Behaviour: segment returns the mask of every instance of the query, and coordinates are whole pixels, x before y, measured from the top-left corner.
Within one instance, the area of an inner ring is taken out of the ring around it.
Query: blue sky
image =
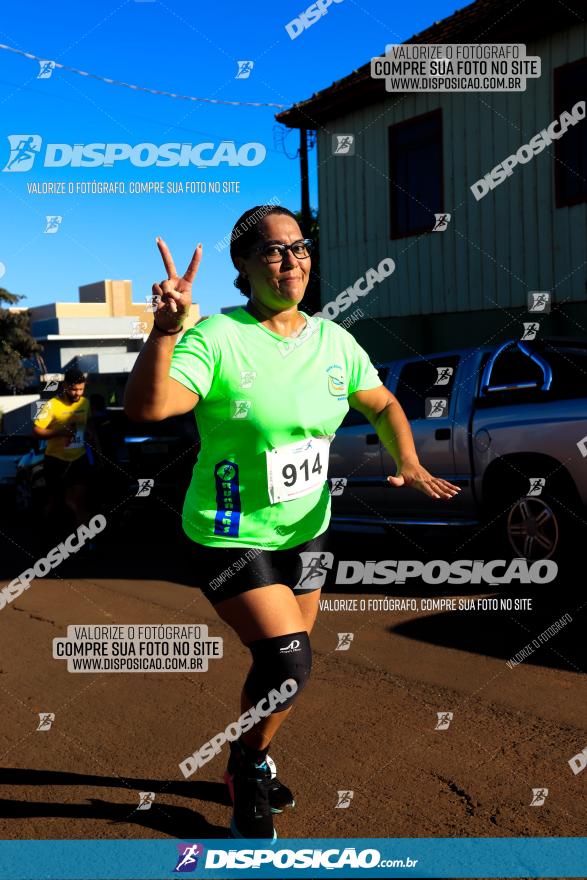
[[[144,143],[260,142],[267,148],[266,159],[255,167],[178,168],[136,167],[126,160],[108,168],[45,168],[37,161],[29,171],[0,174],[2,233],[0,240],[1,286],[26,296],[21,306],[78,300],[77,287],[105,278],[132,279],[134,302],[144,301],[154,283],[165,276],[154,236],[165,237],[182,272],[199,240],[203,242],[204,256],[193,294],[204,315],[243,300],[232,284],[235,273],[226,250],[214,248],[246,208],[275,198],[294,211],[300,207],[299,163],[296,156],[300,135],[276,124],[274,107],[235,107],[191,102],[147,94],[55,69],[49,79],[38,79],[39,63],[0,49],[0,167],[4,168],[10,157],[9,134],[38,134],[45,144]],[[326,14],[292,41],[284,26],[307,8],[306,0],[200,3],[183,0],[113,0],[37,3],[4,6],[0,28],[0,43],[88,72],[142,86],[187,95],[239,101],[273,102],[289,106],[338,80],[382,51],[387,43],[400,42],[467,4],[443,0],[413,4],[390,4],[388,0],[343,0],[328,6]],[[240,193],[121,195],[31,195],[26,184],[48,181],[95,181],[135,181],[240,181]],[[237,61],[251,60],[255,63],[249,79],[236,79]],[[63,219],[57,234],[45,234],[46,215],[61,215]],[[310,153],[311,205],[317,207],[314,150]]]

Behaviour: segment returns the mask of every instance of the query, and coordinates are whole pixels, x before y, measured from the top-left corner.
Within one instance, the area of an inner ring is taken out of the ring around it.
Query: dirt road
[[[331,610],[322,610],[313,634],[314,666],[311,682],[270,749],[282,779],[294,790],[298,806],[275,819],[279,837],[582,836],[587,812],[582,794],[586,777],[572,772],[568,762],[587,745],[584,723],[585,686],[577,640],[586,618],[580,601],[552,595],[533,601],[534,611],[367,610],[335,610],[334,600],[376,599],[384,594],[364,591],[327,593]],[[59,577],[37,579],[28,591],[0,611],[0,692],[2,700],[0,834],[4,839],[226,837],[231,808],[221,780],[227,749],[185,780],[177,765],[238,716],[238,695],[249,655],[197,590],[186,585],[167,562],[164,577],[150,564],[151,549],[145,547],[135,560],[130,556],[120,579],[101,576],[101,559],[86,564],[83,577],[59,568]],[[166,624],[208,624],[211,635],[224,638],[224,659],[211,661],[208,672],[70,674],[64,661],[52,659],[52,638],[64,635],[69,624]],[[506,662],[567,611],[573,622],[512,669]],[[155,792],[152,808],[138,811],[139,792]],[[55,713],[50,730],[38,731],[39,713]],[[340,633],[354,633],[348,649],[336,650]],[[531,805],[534,789],[549,789],[542,805]],[[341,791],[353,793],[346,808],[336,806]]]

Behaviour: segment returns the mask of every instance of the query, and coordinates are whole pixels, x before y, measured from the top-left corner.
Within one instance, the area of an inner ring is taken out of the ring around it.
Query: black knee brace
[[[267,698],[270,691],[279,691],[286,680],[294,680],[297,686],[297,690],[273,708],[271,712],[279,712],[291,706],[309,679],[312,663],[312,650],[307,632],[305,631],[254,641],[248,646],[253,656],[253,665],[245,682],[244,689],[248,697],[255,706],[262,698]]]

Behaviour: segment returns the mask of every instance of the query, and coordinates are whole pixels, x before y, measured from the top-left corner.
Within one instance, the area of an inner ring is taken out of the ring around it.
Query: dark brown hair
[[[86,377],[84,373],[77,368],[68,368],[64,374],[64,378],[63,383],[64,387],[85,383],[86,381]]]
[[[299,219],[288,209],[278,205],[267,204],[253,207],[244,212],[237,221],[231,233],[230,248],[230,254],[234,264],[235,257],[246,257],[259,240],[258,224],[267,216],[273,214],[285,215],[290,216],[297,224]],[[251,298],[251,289],[249,280],[239,273],[233,283],[244,297]]]

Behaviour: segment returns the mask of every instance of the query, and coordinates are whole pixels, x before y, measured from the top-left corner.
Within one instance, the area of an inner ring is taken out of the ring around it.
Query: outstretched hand
[[[418,463],[412,463],[400,467],[396,475],[387,477],[389,484],[394,487],[408,486],[422,492],[432,498],[443,500],[449,500],[460,492],[460,488],[446,480],[432,476],[429,472]]]
[[[165,330],[173,330],[182,325],[189,312],[192,300],[191,294],[193,282],[197,274],[202,255],[202,245],[198,244],[187,269],[182,276],[178,275],[172,256],[168,247],[161,238],[157,238],[156,242],[162,257],[168,278],[152,286],[153,297],[158,297],[154,314],[154,319],[159,327]]]

